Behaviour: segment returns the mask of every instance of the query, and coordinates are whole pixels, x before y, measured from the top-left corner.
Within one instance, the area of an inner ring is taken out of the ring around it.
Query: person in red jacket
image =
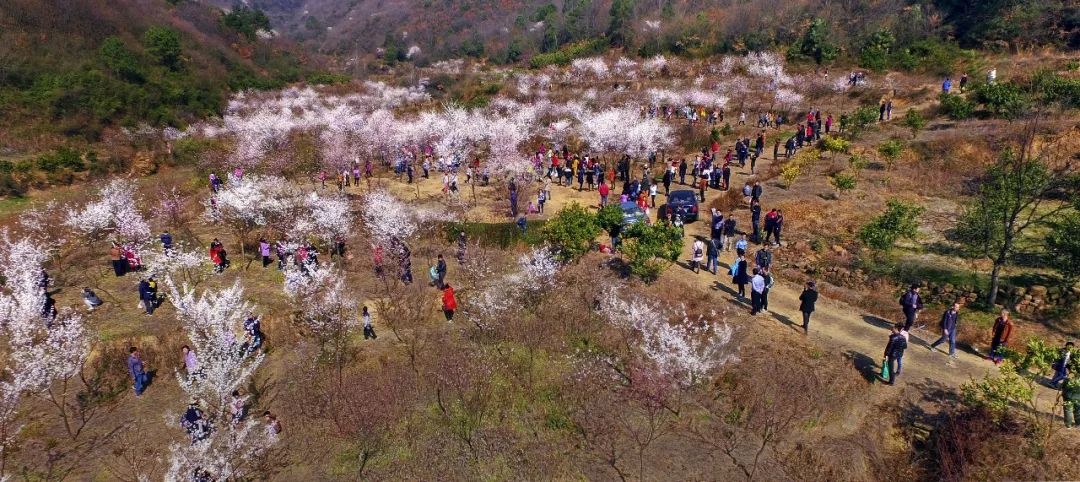
[[[995,365],[999,365],[1004,361],[1004,356],[1003,352],[1008,343],[1014,324],[1010,318],[1008,310],[1002,310],[1000,315],[995,321],[992,331],[992,340],[989,358]]]
[[[453,288],[448,284],[444,284],[444,286],[442,298],[444,314],[448,322],[452,322],[455,310],[456,310],[456,301]]]
[[[598,190],[600,197],[600,208],[606,207],[608,196],[611,191],[606,182],[601,182]]]

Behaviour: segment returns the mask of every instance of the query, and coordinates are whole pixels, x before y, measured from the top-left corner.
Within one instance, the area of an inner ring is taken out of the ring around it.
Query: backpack
[[[694,256],[695,258],[703,256],[702,255],[702,250],[699,248],[695,248],[694,251]]]

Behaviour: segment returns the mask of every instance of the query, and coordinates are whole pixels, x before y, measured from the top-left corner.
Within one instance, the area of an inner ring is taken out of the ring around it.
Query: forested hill
[[[0,0],[0,112],[0,144],[8,151],[31,151],[69,140],[97,141],[105,128],[145,124],[181,127],[194,119],[219,113],[231,91],[249,88],[272,88],[303,79],[319,70],[312,60],[286,39],[270,38],[268,20],[251,10],[228,13],[208,4],[179,0]]]
[[[627,48],[627,53],[647,56],[655,54],[702,55],[769,49],[789,49],[821,60],[836,56],[857,58],[864,52],[915,50],[910,55],[919,56],[941,43],[966,48],[1023,50],[1048,46],[1065,49],[1080,47],[1080,5],[1071,0],[852,0],[832,1],[810,0],[300,0],[253,0],[254,7],[265,10],[280,31],[315,50],[358,60],[380,49],[393,60],[407,60],[420,63],[464,56],[482,57],[495,62],[512,62],[598,38],[608,45]],[[818,51],[804,41],[811,32],[829,48]],[[210,0],[225,6],[236,0]]]

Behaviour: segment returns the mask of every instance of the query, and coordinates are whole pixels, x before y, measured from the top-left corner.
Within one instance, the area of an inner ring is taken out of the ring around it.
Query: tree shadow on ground
[[[851,350],[844,353],[844,356],[852,360],[854,366],[868,383],[873,383],[877,381],[882,381],[878,375],[879,369],[876,361],[868,355]]]
[[[957,406],[960,402],[960,395],[955,389],[939,381],[929,378],[925,378],[921,381],[916,381],[906,384],[920,395],[918,401],[906,400],[900,401],[898,406],[900,415],[901,425],[910,430],[921,432],[918,436],[925,437],[948,416],[949,408]]]

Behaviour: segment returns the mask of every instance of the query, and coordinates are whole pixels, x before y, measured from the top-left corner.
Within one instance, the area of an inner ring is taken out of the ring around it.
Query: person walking
[[[952,83],[951,79],[947,77],[944,81],[942,85],[942,90],[944,94],[949,94],[951,89]]]
[[[923,309],[923,303],[919,294],[920,288],[918,284],[911,284],[908,291],[903,294],[900,299],[900,304],[905,317],[904,330],[910,332],[919,312]]]
[[[262,258],[262,264],[264,269],[268,267],[271,263],[271,256],[270,243],[264,238],[259,239],[259,248],[260,254]]]
[[[884,365],[888,367],[888,385],[893,385],[900,372],[902,365],[902,358],[908,344],[907,339],[902,333],[904,324],[898,323],[892,326],[890,335],[884,353],[885,361]]]
[[[940,323],[942,333],[940,338],[934,342],[928,348],[935,351],[937,346],[947,341],[949,345],[949,355],[954,361],[956,357],[955,347],[956,341],[956,333],[960,303],[955,303],[943,313]]]
[[[763,269],[768,269],[771,267],[771,263],[773,259],[770,247],[766,245],[759,249],[755,255],[755,265]]]
[[[808,333],[808,327],[810,322],[811,314],[814,312],[816,303],[818,298],[818,293],[816,290],[816,283],[813,279],[807,282],[805,287],[799,298],[800,302],[800,307],[799,309],[802,314],[804,335]]]
[[[691,269],[696,273],[698,273],[701,264],[704,258],[704,254],[705,246],[701,239],[696,239],[692,245],[692,254]]]
[[[457,307],[454,290],[450,284],[445,284],[443,287],[442,301],[444,314],[448,322],[452,322],[453,320],[454,313]]]
[[[706,243],[707,259],[706,269],[712,273],[715,277],[718,271],[718,257],[721,244],[719,238],[712,238]]]
[[[722,243],[721,246],[723,250],[728,251],[732,250],[732,245],[735,241],[736,231],[736,225],[737,223],[731,211],[724,220],[723,235],[721,239]]]
[[[1010,314],[1008,310],[1002,310],[1000,316],[996,319],[992,329],[992,340],[989,358],[995,365],[999,365],[1004,361],[1003,349],[1007,347],[1014,325],[1010,318]]]
[[[377,339],[377,336],[373,328],[372,322],[372,318],[367,306],[362,306],[361,318],[363,326],[363,336],[365,340],[369,339]]]
[[[1080,423],[1080,382],[1071,378],[1066,380],[1063,389],[1063,395],[1064,421],[1067,429],[1071,429],[1076,428]]]
[[[440,254],[437,259],[436,270],[437,280],[437,286],[441,288],[444,284],[447,271],[447,265],[442,255]]]
[[[1071,340],[1065,344],[1065,345],[1061,352],[1061,356],[1055,361],[1052,367],[1055,371],[1054,377],[1050,380],[1049,385],[1054,388],[1057,388],[1059,384],[1067,379],[1069,375],[1069,365],[1071,361],[1075,344]]]
[[[139,283],[138,287],[139,297],[144,307],[146,316],[152,315],[155,307],[154,304],[154,294],[149,282],[146,278],[142,278]]]
[[[759,268],[755,267],[753,270],[753,276],[751,279],[751,315],[757,315],[762,309],[763,300],[762,299],[765,288],[765,278],[763,277]]]
[[[761,214],[761,210],[760,203],[755,200],[751,200],[750,208],[751,212],[752,238],[755,243],[760,244],[761,242],[760,232]]]
[[[679,164],[678,168],[678,172],[680,181],[680,185],[686,185],[685,179],[688,167],[687,161],[684,157]]]
[[[959,80],[959,89],[960,93],[964,93],[965,88],[968,82],[968,75],[965,73],[963,73]]]
[[[778,216],[777,208],[772,208],[765,216],[764,225],[765,235],[764,242],[768,245],[770,238],[774,236],[775,232],[776,221]]]
[[[770,291],[774,285],[775,280],[771,275],[769,268],[763,268],[759,271],[764,279],[764,288],[761,295],[761,310],[768,312],[769,310],[768,296]]]
[[[141,396],[148,384],[148,378],[145,370],[145,366],[138,348],[133,346],[129,348],[129,356],[127,360],[127,365],[129,372],[133,379],[134,385],[134,389],[136,396]]]
[[[731,267],[730,273],[732,276],[732,283],[738,287],[738,297],[745,299],[745,285],[749,282],[749,277],[747,273],[747,263],[743,255],[739,254]]]
[[[740,237],[740,239],[735,242],[735,251],[738,256],[744,256],[748,247],[748,241],[745,234]]]

